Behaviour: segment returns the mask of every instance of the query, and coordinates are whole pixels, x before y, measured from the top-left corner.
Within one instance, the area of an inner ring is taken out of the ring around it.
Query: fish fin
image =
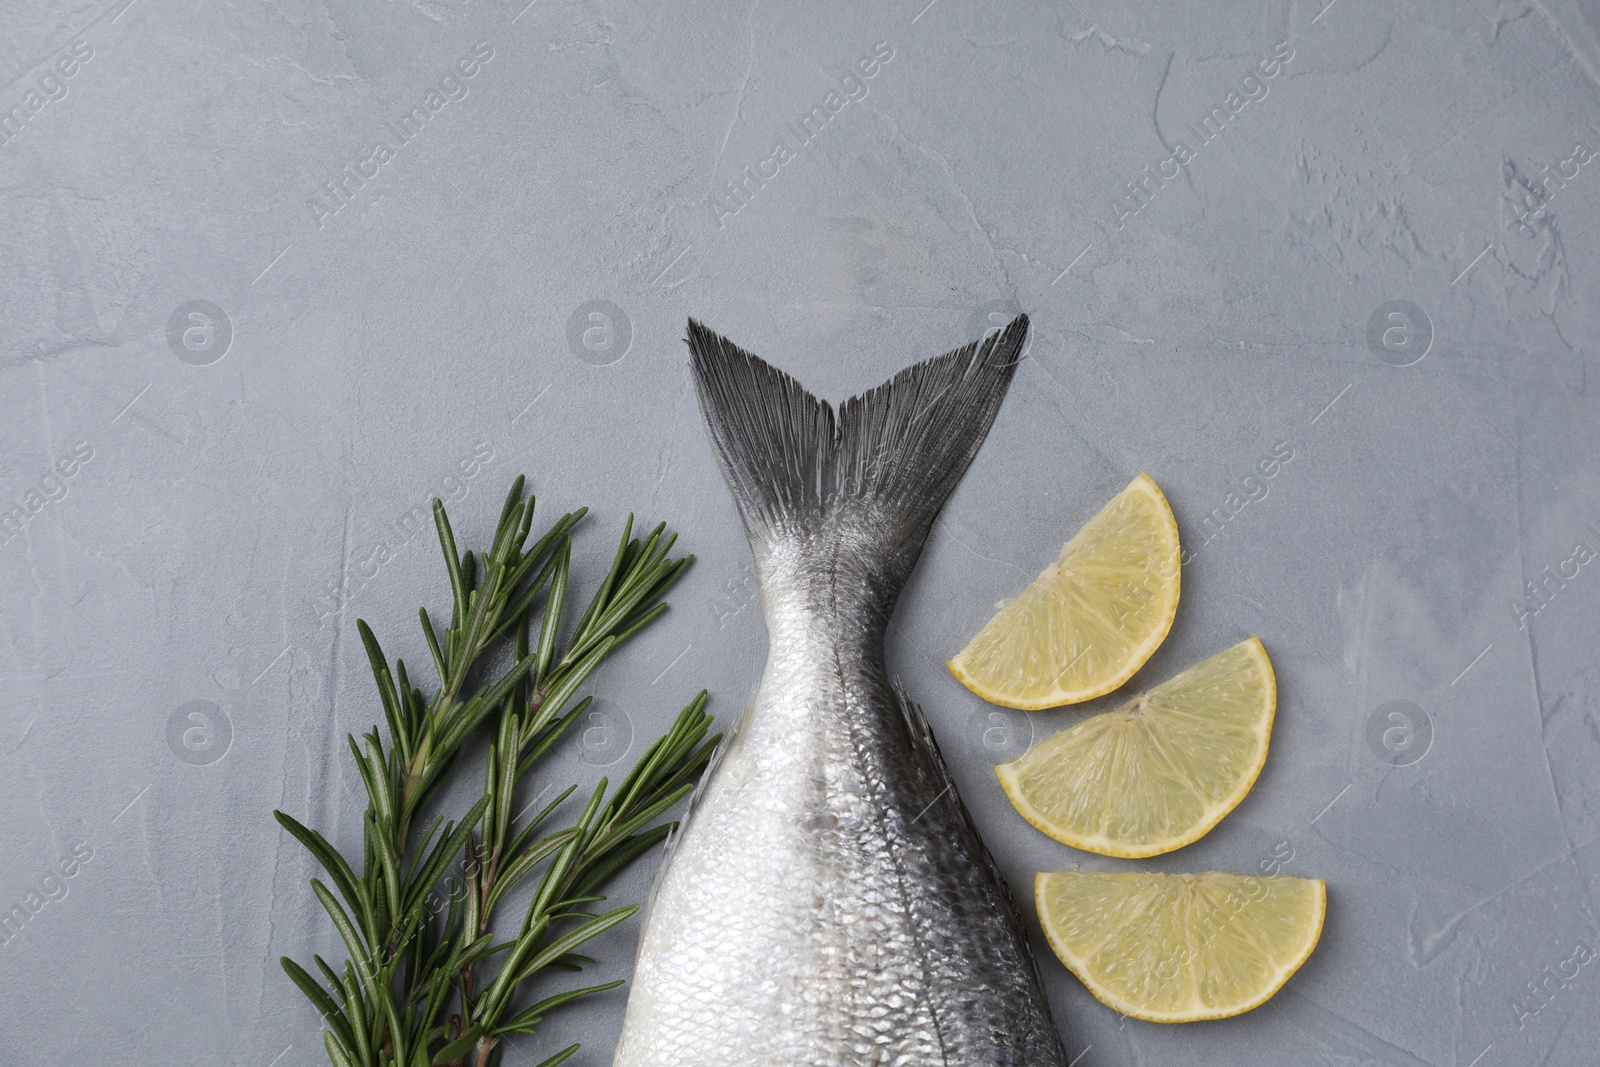
[[[825,471],[836,435],[834,411],[791,377],[691,318],[688,323],[688,344],[704,417],[739,509],[752,536],[778,528],[801,517],[819,514],[825,504]]]
[[[673,858],[681,843],[684,833],[708,792],[708,785],[729,750],[731,739],[725,735],[711,756],[690,796],[684,811],[664,841],[658,863],[640,906],[639,915],[639,930],[649,930],[649,919],[667,876]],[[635,953],[642,952],[645,940],[641,936]]]
[[[973,847],[972,853],[984,867],[984,875],[999,887],[1004,898],[1021,921],[1018,907],[1000,870],[988,850],[959,792],[930,725],[922,709],[911,698],[898,679],[889,688],[895,704],[904,720],[915,765],[927,780],[934,798],[928,805],[938,804],[946,808],[952,816],[952,822]]]
[[[904,370],[888,381],[842,404],[837,411],[808,392],[798,381],[691,318],[687,338],[703,413],[751,541],[770,541],[811,533],[831,521],[855,519],[888,524],[880,531],[907,576],[936,517],[988,433],[1016,368],[1029,320],[1021,314],[1000,332]]]
[[[961,797],[926,716],[897,679],[888,689],[904,720],[909,738],[913,761],[926,779],[933,798],[914,821],[921,820],[934,805],[940,805],[950,816],[950,823],[965,842],[967,852],[973,859],[979,876],[992,887],[1001,906],[1007,913],[1009,925],[1019,939],[1019,958],[1031,969],[1032,987],[1048,1015],[1048,1003],[1044,996],[1045,983],[1038,956],[1028,945],[1024,914],[1003,873],[984,842],[975,822]],[[1052,1044],[1050,1063],[1065,1063],[1066,1056],[1058,1035],[1051,1025],[1046,1039]]]

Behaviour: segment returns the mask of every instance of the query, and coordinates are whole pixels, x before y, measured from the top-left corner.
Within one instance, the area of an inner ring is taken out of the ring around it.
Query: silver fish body
[[[1014,901],[964,808],[921,713],[888,681],[882,657],[884,629],[933,519],[986,433],[1011,375],[1026,319],[997,338],[911,369],[834,415],[796,383],[692,323],[690,339],[707,420],[752,540],[769,638],[769,658],[757,692],[691,806],[651,897],[616,1067],[814,1065],[1063,1065],[1065,1061]]]

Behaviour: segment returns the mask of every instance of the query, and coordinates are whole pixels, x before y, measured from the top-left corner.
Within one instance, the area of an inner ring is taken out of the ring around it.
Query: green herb
[[[389,663],[366,622],[357,621],[385,712],[387,745],[376,727],[350,746],[369,794],[360,866],[340,854],[317,832],[278,810],[277,820],[313,854],[331,882],[310,881],[350,954],[339,971],[315,955],[316,975],[284,956],[281,965],[325,1019],[324,1041],[333,1067],[424,1067],[434,1064],[497,1065],[508,1034],[534,1032],[545,1016],[564,1003],[623,984],[551,985],[548,979],[595,961],[576,952],[585,942],[635,914],[635,904],[597,913],[598,889],[617,871],[667,837],[676,824],[651,825],[691,790],[722,736],[709,737],[703,690],[609,796],[602,779],[571,824],[551,831],[546,824],[577,787],[572,785],[519,827],[513,814],[520,789],[591,700],[565,707],[607,654],[666,610],[661,597],[693,560],[669,556],[674,541],[660,525],[642,540],[631,538],[631,515],[611,567],[571,634],[562,641],[573,529],[587,509],[563,515],[529,548],[534,506],[520,475],[510,489],[489,551],[459,553],[443,504],[434,500],[434,516],[449,575],[454,607],[442,641],[425,609],[419,615],[439,682],[430,699],[414,684],[403,661]],[[414,828],[474,733],[488,734],[483,795],[459,821],[434,817],[422,831]],[[526,910],[503,919],[498,911],[516,885],[538,873]],[[482,678],[485,656],[509,645],[511,665],[496,677]],[[539,1067],[554,1067],[578,1050],[576,1043],[545,1059]],[[461,856],[460,876],[450,876],[451,861]]]

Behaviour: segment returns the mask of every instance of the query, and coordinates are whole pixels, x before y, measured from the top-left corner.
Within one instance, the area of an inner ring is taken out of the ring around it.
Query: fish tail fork
[[[687,339],[704,417],[752,543],[759,546],[854,524],[873,524],[874,541],[887,547],[880,564],[891,598],[910,573],[934,521],[988,433],[1015,372],[1029,321],[1021,314],[999,332],[906,369],[879,386],[834,408],[809,393],[798,381],[690,318]]]

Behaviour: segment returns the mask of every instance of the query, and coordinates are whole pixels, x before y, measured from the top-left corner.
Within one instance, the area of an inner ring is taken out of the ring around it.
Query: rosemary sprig
[[[573,530],[587,509],[563,515],[529,548],[534,506],[519,475],[510,490],[488,551],[459,553],[443,504],[434,500],[434,516],[452,593],[451,620],[441,639],[425,608],[419,616],[439,683],[430,698],[414,683],[401,659],[392,667],[366,622],[357,621],[384,710],[387,744],[377,727],[349,743],[369,796],[359,869],[316,831],[278,810],[277,820],[313,854],[331,883],[310,882],[349,952],[341,970],[315,955],[316,976],[286,956],[281,965],[327,1022],[324,1042],[333,1067],[426,1067],[437,1064],[495,1067],[508,1034],[534,1033],[547,1014],[569,1001],[621,985],[620,981],[575,988],[550,988],[545,981],[553,971],[577,972],[593,961],[576,950],[636,912],[635,904],[596,913],[588,908],[606,899],[596,892],[613,874],[666,838],[676,824],[651,825],[689,792],[722,736],[711,736],[702,690],[609,795],[604,778],[591,792],[574,822],[553,831],[545,826],[577,787],[570,787],[519,827],[513,813],[519,790],[566,730],[584,714],[591,697],[567,706],[604,657],[666,609],[662,596],[693,560],[669,556],[675,540],[659,525],[641,540],[633,537],[630,515],[609,572],[569,635],[562,640]],[[429,806],[470,736],[488,734],[483,794],[458,821],[436,816],[420,834],[412,825]],[[539,879],[515,928],[496,941],[497,909],[520,883],[537,871]],[[510,666],[491,679],[480,678],[486,656],[509,644]],[[539,1067],[553,1067],[578,1051],[575,1044],[548,1057]]]

